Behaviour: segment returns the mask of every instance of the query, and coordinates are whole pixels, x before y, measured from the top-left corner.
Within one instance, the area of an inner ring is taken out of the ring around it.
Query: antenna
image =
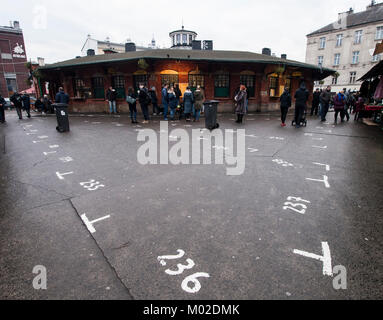
[[[182,30],[184,30],[184,19],[182,17]]]

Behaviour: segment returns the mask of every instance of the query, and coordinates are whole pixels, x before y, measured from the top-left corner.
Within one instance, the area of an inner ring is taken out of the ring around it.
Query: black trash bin
[[[56,111],[56,114],[58,126],[56,128],[57,131],[62,132],[69,132],[70,130],[69,123],[68,110],[68,106],[67,104],[57,103],[58,104],[53,104],[52,107],[54,107]]]
[[[219,124],[217,122],[217,112],[219,101],[213,100],[204,101],[205,124],[207,129],[211,131],[215,129],[219,128]]]

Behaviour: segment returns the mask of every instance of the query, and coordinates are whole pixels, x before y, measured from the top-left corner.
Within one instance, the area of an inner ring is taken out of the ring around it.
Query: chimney
[[[93,49],[88,49],[87,52],[87,56],[95,56],[95,50]]]
[[[125,52],[134,52],[136,51],[136,47],[135,43],[131,42],[127,42],[125,45]]]
[[[45,65],[45,59],[41,57],[37,57],[38,64],[40,67],[44,67]]]
[[[19,21],[14,21],[13,24],[13,28],[18,30],[19,28],[20,30],[20,25]]]
[[[282,59],[286,60],[287,58],[287,54],[283,54],[281,55],[281,59]]]
[[[262,50],[262,54],[265,55],[271,56],[271,49],[269,48],[263,48]]]
[[[368,6],[367,6],[366,10],[370,10],[375,8],[379,6],[379,7],[382,6],[383,6],[383,3],[376,3],[376,1],[372,0],[370,5]]]

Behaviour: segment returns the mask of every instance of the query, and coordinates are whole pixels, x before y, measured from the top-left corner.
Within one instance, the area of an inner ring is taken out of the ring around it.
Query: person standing
[[[58,92],[55,97],[55,103],[68,104],[69,104],[69,95],[65,93],[63,87],[60,87]]]
[[[21,95],[17,92],[16,92],[10,97],[10,101],[13,102],[14,105],[16,109],[19,119],[22,120],[22,99]]]
[[[322,122],[326,122],[326,117],[329,109],[329,105],[332,97],[331,90],[331,86],[328,86],[322,93],[320,96],[320,101],[322,105],[321,112],[321,120]]]
[[[110,114],[117,114],[117,94],[116,90],[112,87],[110,87],[107,91],[106,95],[109,106]]]
[[[26,111],[28,119],[29,118],[31,118],[30,112],[31,106],[30,96],[28,94],[24,94],[22,97],[23,106],[25,111]]]
[[[44,110],[43,114],[52,113],[53,113],[51,109],[52,102],[50,100],[48,96],[49,95],[44,95],[43,100]]]
[[[164,110],[164,120],[167,121],[168,121],[167,114],[168,116],[168,106],[169,102],[168,97],[168,84],[165,84],[163,88],[161,93],[162,97],[162,106]]]
[[[234,99],[236,102],[236,109],[237,119],[236,123],[241,124],[243,123],[243,118],[246,113],[246,102],[247,96],[246,87],[243,85],[240,86],[240,90],[239,92]]]
[[[281,125],[282,127],[286,127],[286,119],[288,111],[292,104],[292,99],[288,88],[287,86],[284,90],[284,91],[280,98],[281,117]]]
[[[313,99],[311,112],[311,116],[312,116],[315,114],[316,117],[318,114],[318,112],[320,100],[320,92],[318,88],[317,88],[313,95]]]
[[[197,88],[194,93],[194,122],[199,122],[201,110],[203,106],[204,96],[204,95],[201,89],[200,85],[198,85]]]
[[[151,98],[149,95],[147,88],[142,84],[141,83],[140,88],[138,95],[139,103],[140,103],[142,112],[144,116],[144,119],[143,124],[148,124],[150,120],[149,113],[149,105],[151,102]]]
[[[179,84],[175,84],[174,92],[176,96],[177,102],[177,107],[180,103],[180,98],[182,95],[182,93],[179,87]]]
[[[153,106],[153,115],[156,116],[156,115],[161,113],[160,112],[158,105],[158,101],[156,89],[154,86],[149,90],[149,94],[151,98],[151,102]]]
[[[174,118],[176,110],[178,104],[177,97],[175,93],[175,91],[173,87],[170,87],[169,91],[168,92],[168,99],[169,103],[170,113],[171,120],[174,120]]]
[[[344,111],[346,102],[346,98],[344,94],[344,91],[340,91],[334,98],[334,104],[335,116],[335,120],[334,124],[336,125],[338,116],[340,113],[341,121],[342,122],[344,122],[345,121],[341,118],[344,118]]]
[[[132,123],[133,124],[138,124],[137,119],[137,96],[133,88],[129,86],[128,90],[128,94],[126,99],[128,103],[129,107],[130,115]]]
[[[296,128],[300,128],[300,125],[305,111],[307,107],[307,102],[309,98],[309,93],[304,82],[302,82],[299,89],[296,92],[294,98],[295,96],[295,120]]]
[[[184,107],[184,111],[186,119],[186,121],[190,122],[191,121],[191,117],[193,110],[194,96],[191,90],[190,91],[190,87],[187,87],[183,98]]]
[[[5,119],[5,106],[6,102],[4,98],[3,98],[0,93],[0,123],[4,123],[6,122]]]

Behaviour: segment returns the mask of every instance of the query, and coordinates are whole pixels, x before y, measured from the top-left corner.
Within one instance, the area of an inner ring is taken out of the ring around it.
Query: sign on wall
[[[19,43],[16,43],[16,45],[13,50],[13,56],[14,58],[18,58],[25,59],[26,57],[24,53],[25,53],[25,50],[23,49],[23,45],[19,45]]]

